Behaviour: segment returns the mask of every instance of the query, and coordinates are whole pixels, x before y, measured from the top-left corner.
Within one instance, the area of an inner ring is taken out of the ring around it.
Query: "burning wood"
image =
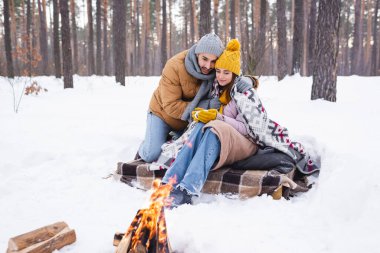
[[[166,203],[171,190],[173,182],[165,185],[160,185],[160,180],[155,180],[153,183],[153,187],[154,191],[151,196],[149,208],[139,210],[129,227],[127,231],[122,237],[120,242],[121,234],[115,234],[114,241],[114,245],[117,246],[116,253],[137,253],[144,252],[151,253],[155,252],[162,253],[167,253],[172,252],[167,236],[166,221],[163,207],[170,203]]]

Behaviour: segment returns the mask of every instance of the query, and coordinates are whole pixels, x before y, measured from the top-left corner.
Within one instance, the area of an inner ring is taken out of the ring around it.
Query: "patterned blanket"
[[[294,169],[289,173],[285,175],[273,170],[238,170],[227,167],[210,172],[203,188],[202,192],[210,194],[228,194],[235,195],[243,199],[267,194],[272,195],[276,190],[281,189],[283,197],[288,198],[299,192],[304,192],[308,191],[306,177],[295,180],[295,173],[298,172]],[[166,170],[150,170],[148,164],[139,160],[135,160],[127,163],[119,162],[114,177],[122,182],[134,187],[145,190],[149,190],[154,179],[163,177]]]
[[[267,113],[258,95],[256,90],[252,88],[244,93],[239,93],[235,85],[231,92],[232,97],[236,103],[240,114],[242,114],[246,124],[247,129],[250,129],[249,134],[255,143],[261,146],[267,146],[272,147],[292,157],[296,164],[297,169],[303,174],[308,175],[320,170],[320,157],[312,158],[301,143],[291,140],[289,133],[287,128],[280,125],[268,117]]]

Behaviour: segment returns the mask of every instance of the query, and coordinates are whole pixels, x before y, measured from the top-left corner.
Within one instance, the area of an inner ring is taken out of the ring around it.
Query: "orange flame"
[[[153,185],[153,192],[150,197],[150,203],[149,208],[140,210],[132,223],[135,225],[130,226],[126,234],[133,233],[131,232],[135,231],[134,235],[132,238],[131,249],[136,249],[137,245],[143,245],[148,250],[150,246],[151,239],[155,237],[158,231],[158,240],[159,244],[166,243],[167,239],[165,219],[162,218],[163,213],[161,209],[165,206],[170,205],[168,198],[174,183],[176,182],[176,178],[169,178],[169,183],[161,186],[161,181],[158,179],[154,180]],[[147,236],[147,232],[149,232],[148,239]],[[146,241],[145,246],[143,241]]]

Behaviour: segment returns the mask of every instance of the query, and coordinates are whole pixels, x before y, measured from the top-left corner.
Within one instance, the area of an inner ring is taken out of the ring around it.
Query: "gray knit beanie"
[[[215,56],[219,57],[222,53],[224,49],[224,48],[223,44],[221,40],[217,35],[213,33],[210,33],[205,35],[197,42],[195,50],[195,54],[204,53],[217,55]]]

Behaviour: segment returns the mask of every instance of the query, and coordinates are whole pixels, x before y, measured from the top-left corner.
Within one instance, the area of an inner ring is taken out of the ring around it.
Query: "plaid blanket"
[[[296,172],[295,168],[289,173],[285,175],[273,170],[238,170],[227,167],[210,172],[202,191],[203,193],[214,194],[232,194],[244,199],[265,194],[272,194],[278,189],[282,188],[282,196],[287,199],[296,193],[308,191],[307,182],[305,181],[306,177],[301,180],[293,181]],[[137,160],[125,163],[119,161],[114,177],[122,182],[134,187],[145,190],[150,190],[154,179],[163,177],[167,170],[149,170],[150,164]]]

